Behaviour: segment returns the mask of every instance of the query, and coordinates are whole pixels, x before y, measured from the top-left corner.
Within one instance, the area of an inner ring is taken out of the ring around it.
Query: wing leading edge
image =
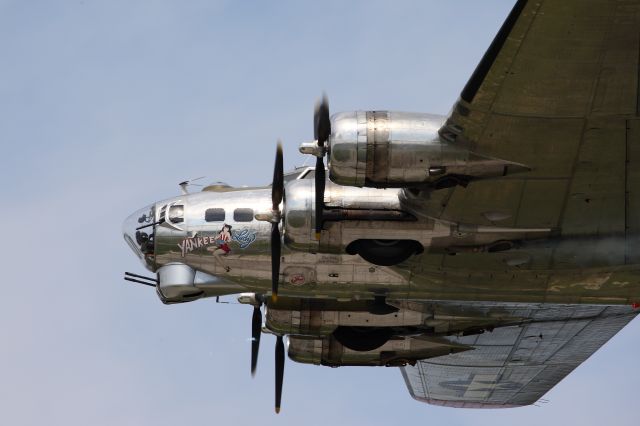
[[[525,310],[530,321],[522,325],[497,328],[492,332],[474,336],[450,337],[452,343],[473,346],[473,350],[418,362],[415,366],[402,367],[402,373],[411,396],[417,400],[436,405],[467,408],[507,408],[533,404],[611,338],[639,313],[627,306],[563,305],[514,305],[504,310],[515,316],[522,316]]]

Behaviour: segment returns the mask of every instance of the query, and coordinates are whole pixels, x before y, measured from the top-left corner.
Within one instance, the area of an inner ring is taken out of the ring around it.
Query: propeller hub
[[[278,224],[281,222],[282,218],[282,213],[279,211],[281,210],[273,210],[269,221],[273,223]]]
[[[324,157],[327,153],[328,150],[326,146],[320,146],[317,140],[312,141],[314,142],[303,142],[299,148],[299,152],[305,155],[312,155],[316,157]]]
[[[272,301],[275,302],[277,300],[278,286],[280,279],[281,240],[279,225],[281,218],[280,205],[284,199],[284,185],[283,158],[282,147],[279,141],[277,146],[272,187],[272,209],[270,221],[272,224],[270,246],[271,253],[272,289]]]

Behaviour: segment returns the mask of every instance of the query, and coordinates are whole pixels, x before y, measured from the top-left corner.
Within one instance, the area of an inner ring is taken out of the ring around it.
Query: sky
[[[282,413],[273,414],[273,337],[263,335],[257,377],[249,376],[251,307],[206,300],[164,307],[151,289],[122,281],[123,271],[145,272],[121,237],[123,218],[151,202],[179,194],[178,182],[198,175],[237,186],[269,183],[276,140],[283,140],[286,168],[304,163],[298,144],[312,139],[313,104],[325,90],[333,111],[380,109],[447,113],[514,2],[501,0],[332,1],[91,1],[0,0],[0,170],[3,232],[0,313],[0,423],[15,425],[188,425],[236,424],[289,425],[361,424],[534,425],[568,422],[585,425],[637,425],[640,336],[640,322],[634,321],[546,396],[550,402],[542,406],[503,410],[465,410],[430,406],[411,400],[399,371],[389,368],[326,368],[286,362]]]

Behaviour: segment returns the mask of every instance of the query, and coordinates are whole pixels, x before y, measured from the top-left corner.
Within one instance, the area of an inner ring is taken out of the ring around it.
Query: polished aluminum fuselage
[[[498,227],[480,227],[420,217],[408,222],[353,220],[326,222],[320,241],[314,240],[313,180],[304,178],[306,171],[287,184],[282,229],[285,243],[281,261],[280,292],[282,296],[348,301],[367,300],[381,294],[392,300],[488,300],[518,302],[593,303],[626,303],[638,297],[638,265],[617,265],[594,262],[592,266],[579,264],[557,265],[552,269],[518,260],[519,253],[510,253],[501,260],[503,267],[489,267],[499,254],[482,252],[478,249],[500,240],[530,240],[529,252],[544,249],[546,245],[563,243],[550,238],[549,229],[523,229]],[[167,303],[187,301],[203,297],[246,292],[269,295],[271,286],[271,264],[269,243],[271,223],[254,218],[271,212],[271,187],[257,188],[226,188],[183,195],[156,203],[153,207],[155,223],[162,220],[161,215],[173,206],[183,206],[182,222],[167,221],[154,226],[154,250],[152,254],[140,255],[148,269],[160,275],[158,294]],[[403,190],[344,187],[327,183],[326,205],[373,211],[412,211],[411,200]],[[344,248],[351,242],[360,238],[377,239],[413,239],[425,246],[425,252],[393,267],[374,266],[356,255],[344,254]],[[468,248],[466,255],[479,260],[472,267],[455,267],[455,258],[445,254],[449,247]],[[225,225],[231,226],[232,239],[226,242],[229,251],[214,250],[222,243],[218,237]],[[582,250],[599,250],[597,241],[581,243]],[[238,209],[251,209],[252,218],[235,216]],[[224,214],[207,220],[207,210]]]
[[[267,214],[271,211],[271,191],[269,187],[261,188],[232,190],[223,192],[203,192],[185,195],[156,203],[154,211],[159,212],[166,206],[172,204],[184,205],[184,222],[174,227],[165,223],[155,226],[155,254],[147,258],[147,267],[152,271],[162,271],[163,267],[183,264],[212,277],[209,281],[201,280],[193,286],[205,292],[202,296],[210,296],[251,291],[261,294],[268,294],[271,286],[271,263],[269,242],[271,227],[270,222],[255,220],[240,222],[234,219],[234,210],[239,209],[253,209],[254,215]],[[287,192],[287,207],[284,217],[284,240],[290,242],[283,247],[281,267],[281,292],[283,296],[296,296],[350,300],[369,297],[380,288],[396,297],[405,297],[408,292],[409,278],[398,271],[369,264],[357,256],[333,253],[318,253],[319,246],[324,244],[314,240],[310,199],[293,190]],[[230,225],[234,239],[228,243],[230,252],[219,254],[220,262],[212,252],[212,248],[216,247],[215,239],[224,225]],[[207,222],[205,216],[208,209],[225,209],[225,219]],[[371,197],[380,205],[394,199],[397,205],[397,190],[382,191],[386,194],[383,198]],[[393,235],[393,230],[388,227],[376,230],[378,236]],[[287,188],[298,186],[307,189],[307,182],[298,181],[288,184]],[[344,243],[339,242],[332,251],[336,252]],[[360,231],[371,234],[371,228]],[[159,290],[163,291],[163,283],[161,278]],[[184,292],[193,292],[185,287]]]

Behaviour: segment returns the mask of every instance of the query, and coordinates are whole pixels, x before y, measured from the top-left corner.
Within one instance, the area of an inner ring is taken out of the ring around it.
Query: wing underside
[[[640,166],[640,0],[518,0],[470,79],[439,134],[448,143],[488,156],[527,165],[530,171],[494,179],[472,181],[469,186],[431,192],[422,201],[426,215],[461,223],[494,226],[487,212],[501,212],[500,226],[555,229],[560,237],[616,241],[606,247],[583,249],[585,243],[527,250],[531,269],[602,267],[640,263]],[[444,406],[494,408],[529,405],[534,403],[618,332],[636,315],[631,307],[582,305],[502,305],[508,315],[525,319],[521,324],[497,328],[491,333],[451,338],[454,343],[472,346],[476,349],[423,361],[401,370],[411,395],[418,400]],[[428,272],[491,269],[489,261],[478,265],[477,254],[454,256],[423,256],[423,269]],[[509,292],[526,291],[528,283],[521,279],[509,283]],[[590,296],[596,287],[585,287],[580,296]],[[491,283],[499,273],[477,278]],[[495,269],[504,271],[504,263],[497,262]]]
[[[472,346],[474,350],[421,361],[414,366],[402,367],[402,373],[410,393],[414,399],[431,404],[454,407],[483,408],[506,408],[533,404],[612,337],[638,314],[630,307],[620,307],[585,305],[501,305],[506,313],[515,317],[528,318],[522,325],[497,328],[491,332],[473,336],[452,337],[447,338],[454,343]]]
[[[433,194],[425,207],[428,215],[458,222],[492,225],[483,213],[497,211],[507,213],[499,225],[521,227],[550,227],[560,230],[563,235],[625,235],[640,232],[640,174],[637,166],[640,161],[640,92],[638,83],[640,50],[640,0],[519,0],[467,84],[440,134],[448,142],[484,155],[527,165],[532,171],[496,179],[472,182],[467,188],[458,187]],[[629,241],[611,254],[630,263],[637,258],[634,242]]]

